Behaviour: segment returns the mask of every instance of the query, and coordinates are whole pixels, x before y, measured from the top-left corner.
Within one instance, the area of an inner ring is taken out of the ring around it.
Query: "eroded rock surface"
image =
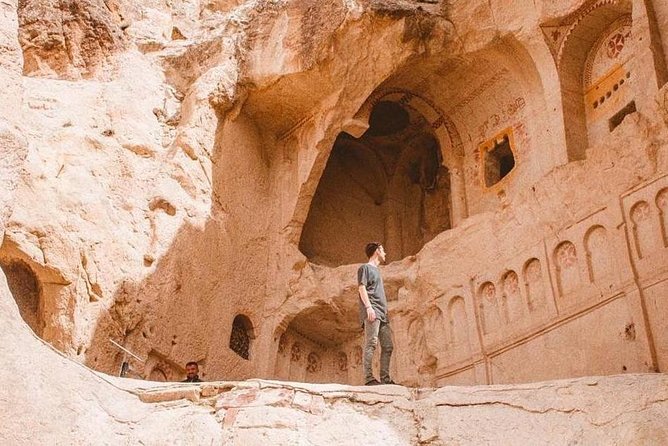
[[[17,9],[20,27],[19,38],[24,54],[24,74],[31,76],[43,76],[72,79],[93,77],[109,57],[121,50],[124,45],[123,26],[122,20],[113,11],[115,2],[98,0],[70,1],[21,0]]]

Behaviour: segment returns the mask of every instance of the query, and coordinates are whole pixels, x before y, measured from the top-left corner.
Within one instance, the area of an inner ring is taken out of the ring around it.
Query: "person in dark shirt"
[[[186,379],[180,382],[189,383],[195,383],[202,382],[198,375],[199,371],[198,367],[198,363],[194,361],[186,363]]]
[[[373,242],[366,245],[365,253],[369,261],[358,268],[358,289],[360,300],[360,320],[364,327],[365,337],[363,362],[365,385],[395,384],[389,376],[390,361],[393,348],[392,335],[389,323],[387,303],[382,279],[379,267],[380,263],[385,261],[386,255],[384,248],[380,243]],[[379,340],[381,348],[380,369],[380,382],[373,377],[372,362],[374,353]]]

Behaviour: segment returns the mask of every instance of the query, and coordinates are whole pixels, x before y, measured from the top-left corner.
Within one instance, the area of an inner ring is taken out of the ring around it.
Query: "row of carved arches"
[[[520,276],[513,270],[507,270],[496,283],[489,281],[482,283],[478,290],[478,303],[480,311],[483,335],[489,335],[499,331],[515,330],[516,324],[523,319],[530,318],[543,314],[547,308],[547,302],[548,293],[546,292],[542,266],[540,260],[535,257],[525,262]]]
[[[604,291],[608,291],[614,287],[617,270],[614,254],[607,231],[602,225],[594,225],[586,233],[580,249],[572,241],[563,241],[555,248],[553,256],[557,281],[557,295],[565,299],[580,299],[586,297],[586,293],[582,289],[583,285],[596,284]],[[557,301],[558,306],[561,301]]]
[[[560,314],[564,315],[617,293],[619,266],[616,260],[615,242],[604,225],[595,222],[587,228],[578,239],[571,238],[560,241],[553,246],[550,257],[551,268],[547,269],[539,258],[531,257],[518,268],[505,268],[497,280],[480,282],[476,290],[476,304],[478,308],[483,340],[489,346],[498,346],[518,336],[523,336]],[[453,296],[447,299],[436,299],[439,303],[430,307],[422,313],[404,315],[397,326],[401,332],[405,328],[409,361],[421,376],[434,377],[439,371],[471,359],[477,344],[470,336],[475,336],[475,317],[469,313],[464,296]],[[332,348],[308,338],[300,338],[289,332],[282,336],[278,347],[279,355],[277,370],[278,376],[288,379],[308,379],[318,381],[354,382],[357,376],[348,372],[358,373],[361,362],[360,340],[356,338]],[[656,195],[656,208],[642,214],[633,213],[646,201],[638,201],[631,209],[632,218],[642,237],[650,232],[655,245],[665,215],[662,211],[668,192],[662,188]],[[345,364],[344,369],[336,369],[340,364]],[[350,364],[350,357],[359,360]]]
[[[536,257],[525,262],[521,277],[513,270],[507,270],[496,283],[488,281],[481,284],[478,290],[478,299],[481,315],[483,334],[490,335],[500,330],[509,334],[517,334],[516,329],[526,327],[521,321],[531,322],[549,315],[551,293],[543,275],[541,263]],[[556,306],[562,310],[588,297],[589,293],[587,287],[596,286],[599,295],[611,292],[617,283],[616,276],[618,271],[610,238],[604,226],[596,224],[589,228],[581,241],[576,243],[566,239],[555,246],[552,256],[555,281]]]
[[[436,300],[438,304],[430,307],[422,314],[408,315],[409,321],[398,325],[407,325],[408,340],[410,345],[402,346],[410,352],[410,361],[420,376],[426,377],[425,385],[430,383],[438,368],[469,359],[473,351],[473,343],[471,337],[471,328],[470,323],[474,321],[468,314],[464,297],[456,295],[449,297],[444,296]]]
[[[657,193],[653,201],[640,200],[632,205],[630,213],[632,224],[632,229],[633,241],[637,255],[641,259],[646,257],[659,250],[662,250],[668,247],[668,188],[664,188]]]
[[[361,370],[363,353],[360,343],[356,340],[336,345],[324,345],[302,334],[289,329],[281,335],[278,342],[276,363],[274,373],[277,378],[294,381],[356,383],[362,378]]]

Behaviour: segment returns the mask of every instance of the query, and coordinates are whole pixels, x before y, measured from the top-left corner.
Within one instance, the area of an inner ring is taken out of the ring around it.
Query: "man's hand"
[[[367,320],[370,322],[374,322],[376,319],[376,314],[372,307],[367,307],[366,310],[367,316]]]

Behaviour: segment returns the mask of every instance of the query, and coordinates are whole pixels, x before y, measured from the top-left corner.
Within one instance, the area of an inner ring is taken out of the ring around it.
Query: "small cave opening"
[[[357,298],[354,293],[347,293],[339,299],[336,305],[318,304],[303,310],[293,318],[277,339],[277,355],[275,367],[275,376],[279,379],[316,383],[329,383],[360,384],[362,360],[362,332],[358,309]]]
[[[623,121],[627,116],[636,112],[637,112],[635,101],[631,101],[618,112],[613,116],[609,120],[609,128],[610,132],[614,131]]]
[[[451,211],[449,170],[443,165],[440,146],[431,126],[419,112],[398,102],[380,101],[371,110],[368,130],[358,139],[344,132],[337,137],[315,193],[303,228],[299,246],[301,251],[311,262],[327,266],[336,266],[366,261],[363,248],[370,241],[381,241],[386,249],[388,261],[394,261],[416,253],[429,241],[442,232],[451,228]]]
[[[484,171],[485,183],[486,187],[490,187],[498,183],[510,173],[515,166],[515,160],[509,136],[505,135],[500,140],[495,142],[494,146],[490,149],[485,151]]]
[[[250,359],[251,342],[254,337],[253,327],[252,323],[248,317],[242,314],[240,314],[235,317],[233,321],[229,344],[229,348],[242,358],[246,360]]]
[[[17,259],[0,259],[0,265],[7,279],[8,287],[16,302],[21,316],[30,327],[38,336],[42,335],[43,326],[41,294],[41,285],[36,275],[27,263]]]

